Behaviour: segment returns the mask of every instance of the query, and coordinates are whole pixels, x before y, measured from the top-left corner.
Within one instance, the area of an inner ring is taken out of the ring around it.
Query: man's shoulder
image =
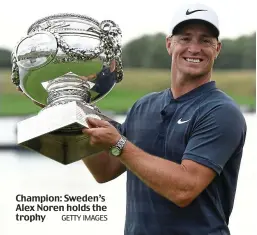
[[[200,102],[200,107],[208,110],[209,109],[214,109],[218,107],[223,107],[224,109],[229,107],[233,110],[238,112],[241,113],[240,107],[233,98],[224,92],[219,89],[215,89],[207,94],[205,98],[204,96],[201,103]]]
[[[199,106],[199,111],[198,113],[200,117],[198,118],[202,118],[209,115],[215,116],[215,119],[219,119],[224,121],[227,120],[236,120],[243,125],[245,124],[245,119],[243,114],[239,106],[234,99],[224,92],[218,89],[215,89],[206,96],[202,101]]]

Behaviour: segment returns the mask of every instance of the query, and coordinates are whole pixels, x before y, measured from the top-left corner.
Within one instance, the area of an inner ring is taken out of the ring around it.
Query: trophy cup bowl
[[[68,164],[104,151],[99,147],[89,145],[89,137],[81,132],[82,128],[88,127],[86,121],[87,116],[109,121],[114,125],[120,124],[100,112],[95,103],[106,96],[123,77],[123,72],[121,56],[121,31],[118,25],[110,20],[99,22],[90,17],[82,15],[65,13],[48,16],[37,21],[30,26],[25,37],[21,39],[13,51],[12,56],[12,82],[32,100],[44,107],[37,115],[17,123],[17,141],[19,145],[37,152],[62,164]]]

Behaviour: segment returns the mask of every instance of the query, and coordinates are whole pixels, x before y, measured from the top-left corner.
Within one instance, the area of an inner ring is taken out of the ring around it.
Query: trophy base
[[[65,165],[72,163],[86,157],[92,156],[103,151],[101,148],[91,146],[89,142],[89,136],[81,132],[82,128],[89,128],[86,122],[86,118],[90,116],[104,120],[115,122],[115,121],[94,110],[90,105],[86,106],[82,106],[78,101],[73,101],[66,104],[51,107],[44,110],[37,115],[22,121],[17,124],[17,141],[19,145],[37,152],[45,156]]]

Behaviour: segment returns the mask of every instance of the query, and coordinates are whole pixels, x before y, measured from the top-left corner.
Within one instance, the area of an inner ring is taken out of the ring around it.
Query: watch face
[[[114,147],[114,148],[111,149],[111,154],[115,156],[118,156],[120,153],[121,152],[120,149]]]

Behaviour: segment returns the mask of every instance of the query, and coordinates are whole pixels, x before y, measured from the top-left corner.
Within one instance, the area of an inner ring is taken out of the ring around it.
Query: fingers
[[[91,145],[96,145],[100,143],[101,143],[99,136],[99,132],[98,134],[99,128],[85,128],[81,130],[83,131],[82,132],[83,134],[87,134],[90,138],[89,140]]]
[[[93,128],[97,127],[97,125],[96,127],[94,123],[91,119],[90,121],[90,118],[87,118],[86,121],[88,125],[89,128]]]
[[[93,131],[94,133],[94,128],[83,128],[82,131],[82,133],[90,135],[92,135]]]
[[[98,139],[94,136],[95,128],[90,128],[92,129],[87,128],[83,128],[82,131],[83,134],[86,134],[90,137],[89,141],[91,145],[95,145],[97,142],[96,140]]]
[[[90,136],[90,142],[92,142],[92,144],[98,143],[99,139],[101,139],[99,136],[99,134],[102,133],[108,133],[107,129],[108,129],[109,125],[110,126],[112,125],[108,122],[104,120],[101,120],[93,118],[87,118],[86,121],[88,125],[88,128],[83,128],[82,131],[83,134],[86,134]],[[100,135],[101,136],[102,134]]]
[[[86,121],[89,127],[89,128],[93,128],[97,127],[96,123],[94,118],[86,118]]]
[[[92,118],[86,118],[86,121],[88,125],[88,128],[84,128],[82,129],[82,133],[90,135],[92,135],[94,131],[94,129],[98,128],[99,126],[98,127],[96,120],[98,119]]]
[[[90,127],[91,128],[102,127],[106,127],[110,126],[109,122],[106,121],[93,118],[87,118],[86,120],[88,124]]]

